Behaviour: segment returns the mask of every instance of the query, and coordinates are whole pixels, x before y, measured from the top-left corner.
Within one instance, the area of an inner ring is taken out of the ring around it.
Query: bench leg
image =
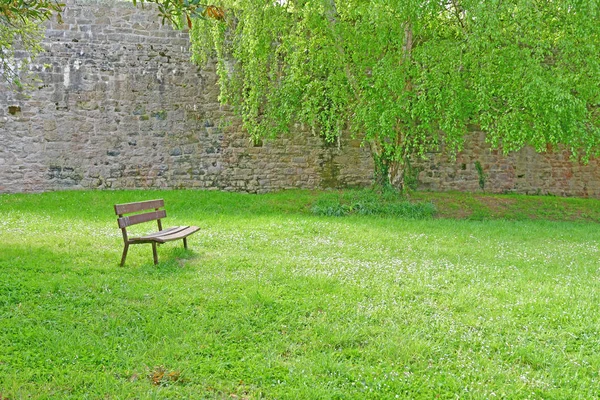
[[[122,255],[121,263],[120,266],[123,267],[125,263],[126,258],[128,251],[129,244],[127,243],[125,243]]]
[[[156,242],[152,242],[153,256],[155,266],[156,265],[158,264],[157,246]]]
[[[183,240],[184,247],[187,251],[188,248],[187,243],[187,238],[184,237]]]

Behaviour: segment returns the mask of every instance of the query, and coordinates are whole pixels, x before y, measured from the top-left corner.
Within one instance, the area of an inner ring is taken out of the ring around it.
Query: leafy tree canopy
[[[156,4],[160,16],[163,24],[168,21],[177,27],[181,28],[186,25],[191,29],[192,27],[192,19],[199,18],[211,18],[219,20],[224,20],[224,9],[213,5],[205,5],[199,0],[132,0],[134,5],[141,4],[142,6],[146,3],[152,3]]]
[[[401,187],[403,167],[410,155],[421,155],[444,142],[451,153],[460,150],[470,126],[477,126],[486,132],[489,143],[509,153],[529,144],[542,152],[550,145],[563,144],[585,160],[599,151],[600,137],[600,0],[342,0],[221,0],[216,4],[223,13],[220,18],[195,18],[191,32],[194,60],[201,64],[216,56],[222,101],[232,104],[242,118],[245,127],[254,138],[270,137],[289,130],[294,122],[310,126],[327,140],[333,140],[348,130],[362,134],[372,150],[380,176],[384,182],[389,178]]]
[[[13,86],[20,87],[19,72],[27,67],[29,60],[41,50],[40,44],[43,34],[40,23],[50,18],[53,13],[57,13],[59,19],[63,4],[50,0],[0,0],[0,78]],[[29,53],[30,59],[20,57],[15,59],[15,52],[22,51]]]

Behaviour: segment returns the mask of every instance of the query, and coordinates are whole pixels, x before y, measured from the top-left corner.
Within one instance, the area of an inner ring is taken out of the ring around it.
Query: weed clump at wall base
[[[370,190],[362,190],[364,191],[348,192],[337,195],[325,195],[316,200],[311,208],[311,212],[316,215],[323,216],[335,216],[366,215],[401,218],[412,219],[424,219],[433,217],[436,213],[436,209],[432,202],[414,203],[402,197],[397,193],[380,193]]]

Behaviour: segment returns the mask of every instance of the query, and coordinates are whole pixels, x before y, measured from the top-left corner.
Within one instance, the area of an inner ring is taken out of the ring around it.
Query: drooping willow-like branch
[[[163,25],[167,21],[180,28],[186,25],[191,29],[192,27],[192,18],[207,18],[224,21],[226,14],[224,8],[218,6],[203,4],[198,0],[132,0],[135,6],[139,2],[142,6],[146,3],[153,3],[157,5],[159,15],[162,19]]]
[[[18,23],[37,22],[41,22],[50,18],[55,13],[61,21],[61,12],[65,5],[55,0],[2,0],[0,3],[0,23],[5,25],[14,26]]]

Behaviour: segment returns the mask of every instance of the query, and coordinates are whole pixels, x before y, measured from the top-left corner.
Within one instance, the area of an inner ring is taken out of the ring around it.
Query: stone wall
[[[289,188],[319,188],[369,185],[372,177],[372,162],[368,149],[360,147],[360,141],[347,138],[332,146],[309,134],[296,134],[254,147],[230,112],[219,105],[215,74],[210,67],[201,71],[189,62],[189,43],[186,32],[178,32],[160,25],[155,11],[150,7],[135,9],[130,1],[102,0],[68,0],[62,23],[48,22],[44,49],[33,68],[39,79],[25,97],[0,86],[0,193],[92,188],[199,188],[261,192]],[[478,160],[485,170],[487,191],[586,196],[600,197],[600,170],[596,159],[586,166],[571,162],[564,151],[539,155],[528,149],[505,158],[485,146],[483,134],[474,133],[467,142],[464,150],[455,161],[440,153],[414,163],[419,189],[479,191],[479,177],[474,164]]]
[[[189,62],[189,44],[187,33],[174,31],[168,26],[161,26],[156,11],[147,6],[144,10],[134,8],[131,2],[76,0],[68,0],[61,24],[55,20],[48,23],[44,45],[46,51],[37,58],[34,68],[39,80],[25,97],[0,87],[0,193],[89,188],[201,188],[260,192],[280,189],[354,186],[368,184],[372,174],[371,160],[368,151],[352,140],[345,140],[334,147],[311,135],[295,135],[268,142],[261,146],[253,146],[235,118],[219,104],[215,73],[209,68],[201,71]]]
[[[413,163],[414,173],[418,178],[418,186],[420,190],[474,192],[481,191],[479,176],[475,163],[479,162],[483,168],[485,191],[495,193],[546,194],[564,196],[595,197],[600,199],[600,163],[598,159],[593,159],[586,165],[572,161],[570,152],[560,149],[549,149],[544,153],[538,153],[529,147],[506,156],[497,150],[491,150],[485,142],[485,133],[475,131],[466,137],[464,150],[453,160],[442,152],[428,155],[426,160],[419,160]]]

